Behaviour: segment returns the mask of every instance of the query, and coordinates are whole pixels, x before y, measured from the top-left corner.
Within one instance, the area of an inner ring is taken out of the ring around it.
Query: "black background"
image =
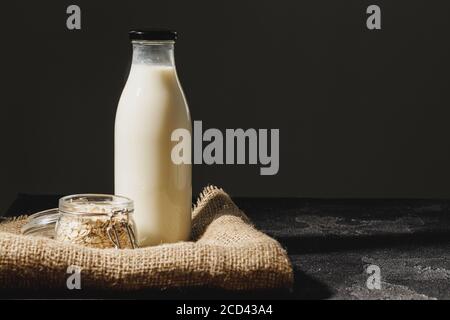
[[[137,26],[169,27],[179,31],[176,52],[178,73],[188,100],[193,120],[202,120],[204,128],[280,128],[280,170],[277,176],[260,176],[258,166],[194,166],[194,193],[209,183],[220,185],[235,196],[273,197],[418,198],[450,198],[449,101],[450,2],[434,0],[362,1],[357,0],[253,1],[129,1],[25,1],[1,3],[1,103],[0,212],[6,209],[18,192],[43,193],[113,192],[113,134],[115,109],[127,75],[131,51],[126,31]],[[66,7],[71,4],[80,5],[82,12],[82,31],[69,31],[66,27]],[[380,5],[382,12],[382,30],[371,31],[366,28],[366,7],[371,4]]]

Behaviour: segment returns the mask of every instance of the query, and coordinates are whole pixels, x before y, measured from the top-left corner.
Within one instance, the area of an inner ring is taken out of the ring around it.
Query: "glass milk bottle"
[[[115,194],[131,198],[134,202],[137,243],[140,247],[189,240],[191,224],[191,207],[192,193],[190,164],[175,164],[171,158],[171,150],[178,142],[171,141],[171,134],[176,129],[185,129],[191,132],[191,121],[188,107],[177,76],[174,60],[174,42],[176,38],[176,32],[156,30],[130,31],[130,37],[133,47],[132,64],[128,79],[122,93],[117,110],[115,124]]]

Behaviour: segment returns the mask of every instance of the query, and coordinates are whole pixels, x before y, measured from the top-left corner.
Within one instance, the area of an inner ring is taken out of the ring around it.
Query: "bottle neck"
[[[174,41],[162,41],[158,42],[154,41],[133,41],[132,43],[133,49],[132,64],[143,64],[165,66],[174,66]]]

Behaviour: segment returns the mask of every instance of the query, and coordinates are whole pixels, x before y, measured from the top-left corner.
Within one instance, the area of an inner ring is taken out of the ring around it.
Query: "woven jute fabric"
[[[82,288],[129,290],[145,289],[149,288],[202,287],[218,288],[230,290],[245,290],[291,288],[293,281],[293,271],[287,254],[277,241],[254,228],[246,215],[236,206],[227,193],[217,187],[207,187],[202,193],[196,205],[193,209],[192,241],[181,242],[136,249],[97,249],[62,243],[44,237],[26,236],[20,234],[20,228],[27,220],[26,216],[0,224],[0,288],[66,288],[68,266],[81,267]]]

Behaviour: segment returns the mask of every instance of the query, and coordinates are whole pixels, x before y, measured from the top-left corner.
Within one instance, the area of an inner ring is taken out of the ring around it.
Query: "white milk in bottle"
[[[191,185],[191,164],[174,164],[171,159],[171,151],[176,142],[171,142],[171,134],[175,129],[182,128],[191,131],[191,121],[188,107],[177,76],[174,61],[174,48],[175,32],[158,30],[130,31],[130,37],[133,47],[133,55],[130,73],[118,105],[115,124],[115,193],[134,200],[137,243],[140,247],[188,240],[190,235],[192,190]]]

